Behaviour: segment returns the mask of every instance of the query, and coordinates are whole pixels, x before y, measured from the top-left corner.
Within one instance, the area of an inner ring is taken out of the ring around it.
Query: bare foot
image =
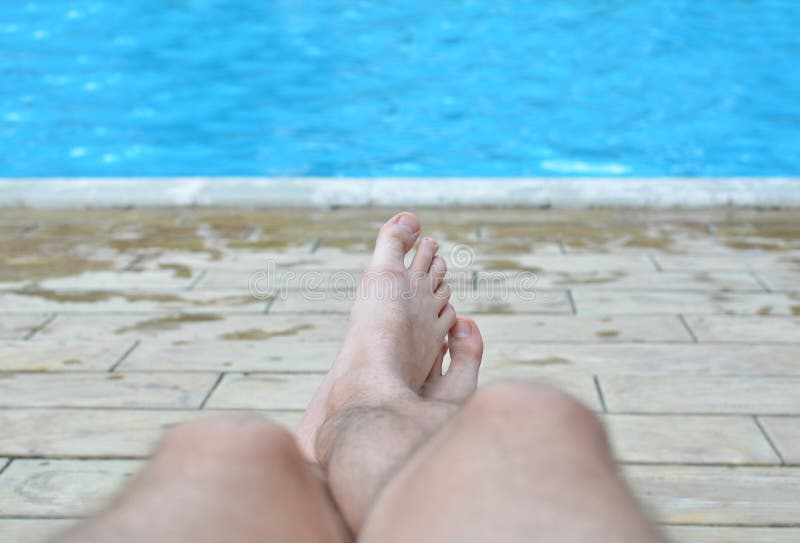
[[[483,345],[477,326],[468,319],[456,319],[455,310],[448,304],[449,288],[443,281],[446,268],[443,259],[434,255],[438,247],[434,240],[423,239],[410,267],[403,267],[403,258],[418,236],[420,223],[412,214],[402,213],[386,223],[379,234],[373,258],[360,285],[342,349],[328,375],[310,405],[298,430],[298,439],[306,453],[327,469],[332,492],[350,528],[357,531],[372,502],[393,473],[410,457],[423,440],[440,426],[475,389]],[[442,376],[442,360],[449,346],[452,362],[446,374]]]
[[[301,449],[310,460],[316,460],[315,449],[316,432],[328,414],[330,396],[337,381],[346,373],[348,386],[336,388],[346,394],[387,395],[407,393],[409,389],[419,391],[438,356],[446,334],[457,318],[455,311],[449,304],[450,288],[443,280],[447,269],[443,259],[435,255],[439,245],[433,240],[426,238],[421,241],[413,261],[407,270],[403,259],[420,235],[420,222],[412,213],[400,213],[392,218],[380,229],[372,258],[360,281],[342,348],[322,384],[310,402],[296,431],[296,435]],[[337,402],[348,401],[339,394],[333,394]]]

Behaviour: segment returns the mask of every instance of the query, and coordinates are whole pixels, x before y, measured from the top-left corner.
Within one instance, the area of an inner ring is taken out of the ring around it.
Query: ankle
[[[323,468],[327,467],[334,449],[352,437],[353,433],[360,434],[364,427],[371,426],[378,421],[392,420],[391,427],[398,428],[397,423],[403,421],[402,426],[416,427],[419,423],[413,418],[423,406],[424,400],[398,380],[385,379],[378,383],[367,375],[357,375],[352,373],[340,378],[332,385],[326,406],[327,414],[316,435],[314,446],[316,459]]]
[[[420,400],[419,396],[399,377],[391,374],[363,369],[365,370],[352,370],[336,379],[332,384],[326,404],[327,418],[330,418],[339,412],[358,407],[379,407],[401,402]]]
[[[327,475],[331,491],[349,528],[354,532],[358,531],[369,509],[382,489],[425,439],[427,431],[419,425],[417,410],[422,408],[423,401],[417,398],[410,404],[405,400],[372,405],[364,404],[351,404],[330,415],[318,430],[315,443],[315,455],[320,466]]]

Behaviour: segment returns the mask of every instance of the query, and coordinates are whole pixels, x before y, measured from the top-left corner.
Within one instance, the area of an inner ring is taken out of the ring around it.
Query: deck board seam
[[[778,458],[782,465],[787,465],[787,463],[779,448],[777,446],[774,441],[764,427],[760,420],[758,415],[754,415],[753,419],[760,432],[764,438]]]

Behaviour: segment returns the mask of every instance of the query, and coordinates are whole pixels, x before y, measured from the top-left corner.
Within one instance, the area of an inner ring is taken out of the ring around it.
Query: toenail
[[[417,229],[417,223],[407,215],[401,215],[399,219],[397,224],[403,229],[410,234],[416,233]]]
[[[471,327],[469,323],[465,321],[457,321],[453,329],[453,335],[458,338],[465,338],[470,336],[472,331]]]

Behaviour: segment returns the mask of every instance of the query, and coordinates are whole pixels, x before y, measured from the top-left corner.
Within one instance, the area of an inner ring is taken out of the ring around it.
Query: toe
[[[436,290],[444,279],[447,272],[447,265],[444,259],[438,255],[433,257],[430,269],[431,280],[433,289]]]
[[[410,267],[410,270],[419,274],[427,274],[431,266],[434,256],[439,249],[439,245],[435,240],[425,237],[420,243]]]
[[[448,344],[445,342],[443,342],[438,356],[433,365],[426,379],[426,386],[438,382],[438,380],[442,378],[443,364],[443,360],[445,355],[448,351]]]
[[[421,226],[417,216],[407,212],[402,212],[393,217],[383,225],[379,231],[372,259],[372,265],[378,269],[402,268],[405,255],[412,247],[419,234]]]
[[[479,369],[483,352],[483,344],[480,332],[476,324],[472,320],[464,318],[458,318],[448,335],[448,345],[450,352],[451,362],[446,374],[433,386],[428,388],[428,396],[439,400],[460,403],[464,402],[476,390]]]
[[[444,336],[447,332],[456,322],[457,317],[455,309],[451,304],[447,303],[439,313],[437,325],[437,331],[439,335]]]
[[[443,282],[434,293],[435,300],[436,304],[438,310],[441,310],[445,305],[449,303],[452,292],[451,286],[447,283]]]
[[[458,318],[448,334],[448,342],[452,361],[451,368],[456,367],[460,367],[474,371],[477,378],[477,370],[481,360],[483,352],[483,341],[479,330],[475,322],[467,318]]]

